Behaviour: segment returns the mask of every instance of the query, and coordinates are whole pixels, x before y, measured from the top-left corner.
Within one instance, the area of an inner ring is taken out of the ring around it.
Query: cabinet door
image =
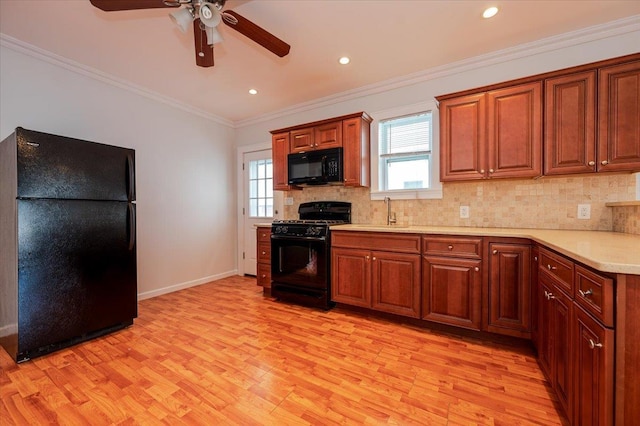
[[[596,120],[596,70],[549,79],[545,81],[545,100],[544,175],[596,172],[595,128]]]
[[[451,181],[481,179],[485,177],[486,147],[486,127],[485,110],[486,98],[484,93],[481,93],[444,100],[440,102],[440,173],[442,181]]]
[[[598,119],[598,171],[631,171],[640,170],[640,61],[603,68],[599,70]]]
[[[410,317],[420,318],[420,255],[385,252],[372,252],[372,307],[378,310]]]
[[[451,258],[424,256],[423,261],[422,294],[422,319],[429,320],[476,330],[481,330],[481,297],[482,283],[481,260]]]
[[[574,411],[573,424],[580,425],[613,425],[613,419],[614,331],[604,327],[579,307],[575,307],[575,350],[573,360],[575,364],[574,403]]]
[[[296,130],[290,131],[290,152],[302,152],[311,150],[315,149],[314,132],[314,127],[305,128]]]
[[[343,131],[343,171],[344,182],[345,186],[357,186],[368,187],[370,184],[370,162],[369,145],[370,127],[369,122],[359,118],[346,119],[342,121]]]
[[[319,149],[323,149],[339,147],[343,146],[342,139],[342,121],[338,121],[314,127],[314,148]]]
[[[366,307],[371,307],[371,254],[369,250],[335,248],[330,249],[332,253],[331,276],[332,276],[331,287],[332,301],[352,305]]]
[[[550,380],[553,376],[554,355],[553,344],[554,329],[553,328],[553,317],[554,305],[552,297],[555,290],[553,285],[547,277],[540,275],[538,283],[537,307],[538,309],[538,331],[539,335],[538,342],[538,360],[542,370]]]
[[[559,402],[570,420],[572,417],[571,393],[573,382],[573,367],[574,361],[572,357],[572,331],[573,301],[561,291],[554,287],[555,290],[552,297],[553,307],[553,343],[554,357],[553,376],[552,380]]]
[[[488,161],[488,178],[513,178],[536,177],[541,175],[542,167],[542,82],[536,82],[492,91],[487,93],[487,139],[489,156]]]
[[[489,243],[489,266],[488,331],[520,337],[528,337],[531,330],[530,306],[531,246],[522,244],[507,244]]]
[[[272,146],[273,168],[273,190],[288,190],[291,188],[288,184],[288,156],[290,149],[290,145],[289,132],[281,133],[272,135]]]

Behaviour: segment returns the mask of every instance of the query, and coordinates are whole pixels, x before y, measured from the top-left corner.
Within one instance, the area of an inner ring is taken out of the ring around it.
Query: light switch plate
[[[469,206],[460,206],[460,218],[466,219],[470,217],[470,210]]]

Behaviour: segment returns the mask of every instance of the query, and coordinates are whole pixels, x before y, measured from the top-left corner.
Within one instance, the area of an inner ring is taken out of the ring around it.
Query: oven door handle
[[[279,240],[300,241],[325,241],[327,237],[309,237],[301,236],[279,235],[273,235],[272,233],[271,238],[273,240]]]

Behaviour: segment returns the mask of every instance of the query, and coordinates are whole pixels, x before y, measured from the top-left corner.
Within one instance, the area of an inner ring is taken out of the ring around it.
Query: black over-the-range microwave
[[[340,147],[299,153],[293,153],[288,155],[288,183],[292,185],[310,185],[339,184],[343,183],[343,149]]]

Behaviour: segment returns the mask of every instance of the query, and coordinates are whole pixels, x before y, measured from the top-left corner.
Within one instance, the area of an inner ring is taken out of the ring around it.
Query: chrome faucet
[[[397,221],[395,213],[392,214],[391,209],[391,201],[390,197],[386,196],[385,198],[384,196],[384,201],[387,205],[387,225],[397,224],[396,223]]]

